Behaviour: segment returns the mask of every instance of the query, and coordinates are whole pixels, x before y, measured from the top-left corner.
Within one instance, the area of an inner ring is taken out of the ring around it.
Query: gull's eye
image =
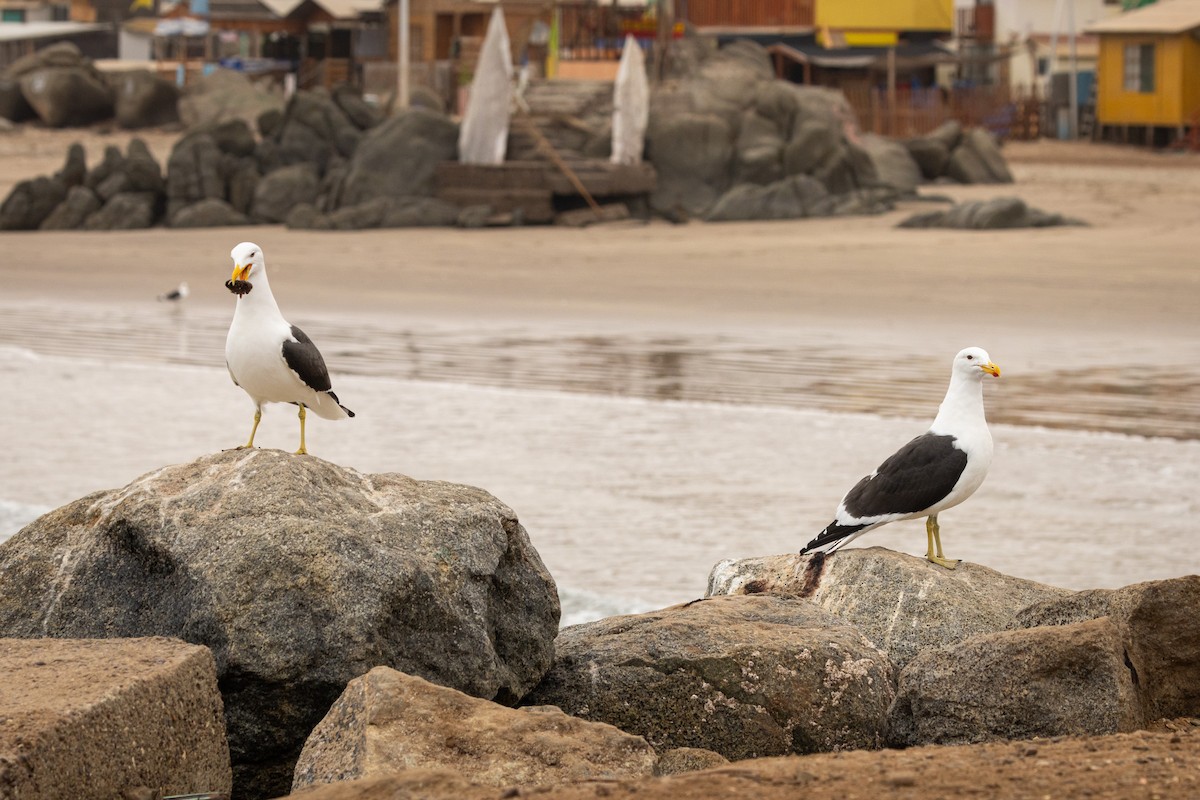
[[[969,354],[966,356],[967,360],[973,360],[974,358],[974,356],[970,354]]]

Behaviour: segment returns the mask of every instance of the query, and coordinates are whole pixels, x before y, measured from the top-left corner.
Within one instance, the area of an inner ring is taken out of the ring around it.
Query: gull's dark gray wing
[[[291,329],[291,339],[285,340],[282,345],[282,355],[287,365],[307,386],[315,391],[326,392],[331,389],[331,380],[322,356],[312,340],[300,329],[293,325]]]

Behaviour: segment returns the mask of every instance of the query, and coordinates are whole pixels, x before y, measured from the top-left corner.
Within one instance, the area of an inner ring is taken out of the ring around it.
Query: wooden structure
[[[1136,9],[1089,26],[1088,32],[1100,36],[1100,45],[1096,89],[1096,124],[1102,138],[1132,139],[1151,146],[1187,140],[1189,129],[1195,126],[1200,115],[1200,0],[1172,0]]]
[[[674,0],[676,20],[685,21],[701,33],[771,31],[778,32],[794,32],[811,31],[815,24],[815,0],[718,0]]]
[[[436,165],[436,197],[462,206],[489,205],[496,213],[519,213],[525,223],[552,223],[560,212],[579,208],[585,201],[573,181],[559,168],[547,161],[510,161],[494,166],[468,165],[447,161]],[[650,164],[616,165],[605,160],[571,159],[568,166],[591,196],[598,199],[616,200],[646,195],[654,190],[657,176]]]

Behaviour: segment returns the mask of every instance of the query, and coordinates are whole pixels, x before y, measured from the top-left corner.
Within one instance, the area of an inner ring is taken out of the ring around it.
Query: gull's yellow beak
[[[990,361],[979,366],[985,372],[995,377],[1000,377],[1001,372],[999,367]]]
[[[232,281],[245,281],[253,265],[248,264],[244,266],[239,266],[235,264],[235,266],[232,272]]]

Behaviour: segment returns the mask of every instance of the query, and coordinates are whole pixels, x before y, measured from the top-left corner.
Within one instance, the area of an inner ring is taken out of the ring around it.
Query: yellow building
[[[905,32],[925,32],[950,34],[954,26],[954,0],[874,0],[870,3],[859,0],[817,0],[815,7],[815,24],[820,31],[841,32],[847,45],[884,46],[895,44],[898,36]]]
[[[1200,127],[1200,0],[1165,0],[1096,23],[1087,29],[1100,37],[1096,84],[1096,121],[1103,136],[1160,145],[1182,137],[1192,128],[1193,136]]]

